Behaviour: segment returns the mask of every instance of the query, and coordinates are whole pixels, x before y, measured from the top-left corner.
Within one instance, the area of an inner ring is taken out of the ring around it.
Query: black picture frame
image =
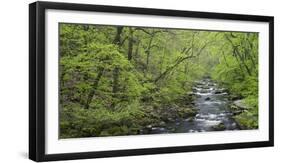
[[[29,159],[36,161],[51,161],[60,160],[81,159],[106,157],[125,156],[170,153],[198,151],[244,148],[263,147],[274,146],[274,118],[273,114],[274,92],[274,71],[273,67],[274,51],[274,18],[269,16],[246,15],[218,13],[202,12],[186,11],[159,9],[126,7],[80,4],[46,2],[35,2],[29,5]],[[187,146],[150,148],[148,149],[141,149],[106,151],[91,152],[91,151],[80,153],[46,154],[45,151],[45,94],[45,76],[45,40],[46,36],[45,31],[45,11],[48,9],[78,11],[87,11],[104,12],[130,14],[152,15],[199,18],[230,20],[250,21],[261,22],[269,22],[269,28],[269,84],[268,88],[269,94],[269,141],[222,144]]]

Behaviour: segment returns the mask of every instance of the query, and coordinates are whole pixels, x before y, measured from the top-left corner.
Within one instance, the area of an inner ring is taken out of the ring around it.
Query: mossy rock
[[[179,108],[178,110],[178,114],[180,118],[186,118],[194,116],[197,114],[196,110],[191,108]]]
[[[234,118],[237,123],[239,124],[240,128],[244,130],[249,129],[258,129],[258,116],[253,115],[249,115],[249,114],[245,112],[245,113],[240,114],[235,116]]]
[[[222,131],[226,129],[225,125],[223,124],[225,123],[220,123],[217,125],[212,127],[213,130],[218,131]]]
[[[234,105],[240,109],[243,110],[248,110],[252,108],[246,104],[244,100],[237,100],[233,102],[233,106]]]

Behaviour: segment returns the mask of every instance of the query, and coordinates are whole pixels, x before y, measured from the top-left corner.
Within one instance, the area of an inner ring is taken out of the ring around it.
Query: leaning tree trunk
[[[100,80],[103,74],[104,70],[104,68],[100,68],[98,71],[97,77],[95,79],[92,86],[92,89],[88,95],[85,105],[85,109],[89,109],[90,104],[92,100],[92,99],[94,96],[96,92],[96,90],[98,86]]]

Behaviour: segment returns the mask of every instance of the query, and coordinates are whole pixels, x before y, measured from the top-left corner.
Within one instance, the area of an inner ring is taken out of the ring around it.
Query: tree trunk
[[[98,74],[94,81],[94,84],[92,85],[92,89],[88,95],[85,105],[85,109],[89,109],[90,104],[92,100],[92,99],[94,96],[96,92],[97,87],[98,87],[99,82],[103,74],[104,70],[104,68],[100,68],[98,71]]]
[[[144,69],[147,69],[143,72],[145,72],[144,75],[146,78],[146,75],[149,70],[149,66],[150,52],[152,46],[153,38],[155,36],[151,36],[149,42],[149,43],[145,51],[146,55],[146,68]]]
[[[134,55],[135,56],[134,59],[135,61],[137,57],[138,59],[139,55],[138,57],[139,53],[138,55],[139,52],[139,49],[140,43],[141,42],[137,41],[135,50]]]
[[[115,67],[117,68],[114,68],[113,73],[113,82],[112,89],[113,97],[114,97],[118,96],[116,94],[118,91],[119,83],[118,79],[119,81],[119,68]],[[118,26],[117,29],[117,30],[114,41],[112,42],[120,48],[121,46],[121,36],[123,29],[123,27],[122,26]],[[111,107],[114,107],[114,104],[112,104],[113,106]]]
[[[128,60],[130,61],[132,59],[133,45],[133,32],[132,28],[129,28],[129,33],[128,48]]]
[[[222,51],[223,57],[227,68],[228,66],[229,68],[229,65],[226,59],[226,55],[225,57],[224,51]]]
[[[120,48],[121,44],[121,36],[123,29],[123,27],[122,26],[118,26],[117,29],[115,37],[113,41],[113,44],[115,44],[119,46]]]

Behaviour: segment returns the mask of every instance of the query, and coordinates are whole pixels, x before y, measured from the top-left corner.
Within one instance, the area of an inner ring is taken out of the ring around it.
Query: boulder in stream
[[[220,123],[217,125],[212,127],[213,130],[218,131],[222,131],[226,129],[225,125],[223,124],[225,123],[220,122],[222,123]]]
[[[215,90],[214,94],[222,94],[227,92],[227,90],[223,88],[221,89],[219,89]]]
[[[204,101],[207,101],[212,100],[210,99],[212,98],[208,97],[204,99],[206,100]]]

